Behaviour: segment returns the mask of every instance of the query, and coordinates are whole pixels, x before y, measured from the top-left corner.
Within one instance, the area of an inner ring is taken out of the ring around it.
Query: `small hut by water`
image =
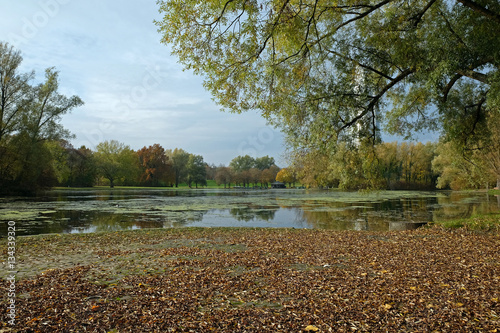
[[[278,189],[282,188],[286,188],[286,185],[284,183],[277,181],[271,184],[271,188],[273,188],[274,190],[274,188]]]

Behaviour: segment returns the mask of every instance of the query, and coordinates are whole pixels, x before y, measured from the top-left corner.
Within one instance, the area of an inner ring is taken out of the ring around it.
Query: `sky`
[[[160,43],[161,37],[153,21],[162,19],[155,0],[0,0],[0,40],[9,43],[22,53],[23,59],[21,72],[36,71],[38,81],[43,81],[45,68],[54,67],[59,71],[59,91],[66,96],[77,95],[86,103],[63,117],[62,124],[77,137],[70,142],[77,148],[83,145],[92,149],[105,140],[118,140],[135,150],[158,143],[166,149],[182,148],[190,153],[202,155],[206,163],[227,165],[234,157],[247,154],[254,157],[269,156],[274,157],[280,167],[286,166],[284,139],[279,130],[267,125],[265,120],[256,112],[237,114],[222,112],[202,85],[202,78],[182,69],[176,58],[170,55],[169,47]],[[436,141],[438,134],[426,134],[415,138],[422,141]],[[397,141],[399,137],[384,135],[384,141]]]
[[[268,155],[275,158],[279,165],[283,167],[284,137],[278,130],[266,125],[266,121],[256,112],[237,114],[222,112],[202,85],[202,78],[182,69],[176,58],[170,55],[169,47],[160,43],[161,37],[153,21],[161,19],[155,0],[24,0],[20,1],[0,0],[0,40],[8,43],[20,51],[23,57],[21,72],[36,71],[36,80],[42,82],[46,68],[55,67],[59,72],[59,92],[67,96],[77,95],[86,103],[64,116],[61,123],[77,137],[70,142],[77,148],[83,145],[94,150],[98,143],[107,140],[118,140],[135,150],[158,143],[166,149],[182,148],[190,153],[202,155],[206,163],[227,165],[235,156],[247,154],[256,157]]]

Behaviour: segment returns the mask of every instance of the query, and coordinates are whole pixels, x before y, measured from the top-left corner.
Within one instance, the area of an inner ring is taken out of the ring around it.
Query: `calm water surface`
[[[429,222],[469,216],[476,213],[496,212],[500,210],[500,198],[485,193],[469,192],[443,192],[387,191],[365,193],[332,191],[315,191],[288,189],[284,190],[175,190],[93,189],[89,190],[54,190],[39,198],[0,198],[0,214],[1,236],[7,235],[7,221],[16,221],[17,235],[111,231],[146,228],[165,228],[190,226],[207,227],[283,227],[349,230],[402,230],[416,228]]]

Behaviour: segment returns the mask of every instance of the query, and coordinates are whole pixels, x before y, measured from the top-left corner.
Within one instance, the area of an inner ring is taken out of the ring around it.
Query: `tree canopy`
[[[57,181],[54,168],[51,164],[52,157],[48,145],[52,141],[70,138],[71,134],[60,123],[61,117],[84,103],[78,96],[68,97],[59,93],[59,79],[57,70],[52,67],[45,70],[45,81],[33,86],[34,72],[21,73],[20,68],[22,61],[21,53],[6,43],[0,42],[0,193],[21,193],[32,194],[43,188],[51,186]]]
[[[140,149],[137,153],[139,157],[139,162],[142,170],[141,179],[141,183],[151,186],[159,186],[163,183],[168,184],[174,183],[173,163],[169,159],[164,148],[158,144],[154,144],[154,145]]]
[[[109,180],[110,187],[114,187],[115,181],[121,178],[132,177],[134,174],[138,174],[139,156],[128,146],[115,140],[100,142],[96,147],[95,157],[97,162],[97,165],[103,177]]]
[[[255,166],[255,159],[252,157],[248,155],[242,156],[241,155],[232,159],[229,165],[232,169],[236,172],[248,171],[249,170]]]
[[[381,129],[407,137],[418,131],[442,129],[448,138],[466,145],[482,131],[489,113],[500,111],[500,3],[496,0],[227,0],[158,0],[163,19],[156,22],[165,44],[171,45],[173,53],[185,67],[205,77],[204,85],[223,108],[235,112],[257,109],[272,124],[281,127],[293,147],[336,147],[338,142],[358,142],[367,138],[377,142]]]

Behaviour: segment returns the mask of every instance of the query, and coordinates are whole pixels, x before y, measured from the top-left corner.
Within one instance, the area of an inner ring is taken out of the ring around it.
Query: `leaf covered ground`
[[[2,285],[3,306],[0,310],[3,331],[42,332],[303,332],[500,332],[500,234],[472,232],[464,229],[446,230],[435,227],[401,232],[370,232],[282,229],[188,228],[71,235],[58,235],[19,237],[17,241],[18,280],[16,284],[16,325],[12,328],[6,321],[7,284]],[[1,273],[7,273],[4,262]],[[5,239],[0,244],[6,250]]]

